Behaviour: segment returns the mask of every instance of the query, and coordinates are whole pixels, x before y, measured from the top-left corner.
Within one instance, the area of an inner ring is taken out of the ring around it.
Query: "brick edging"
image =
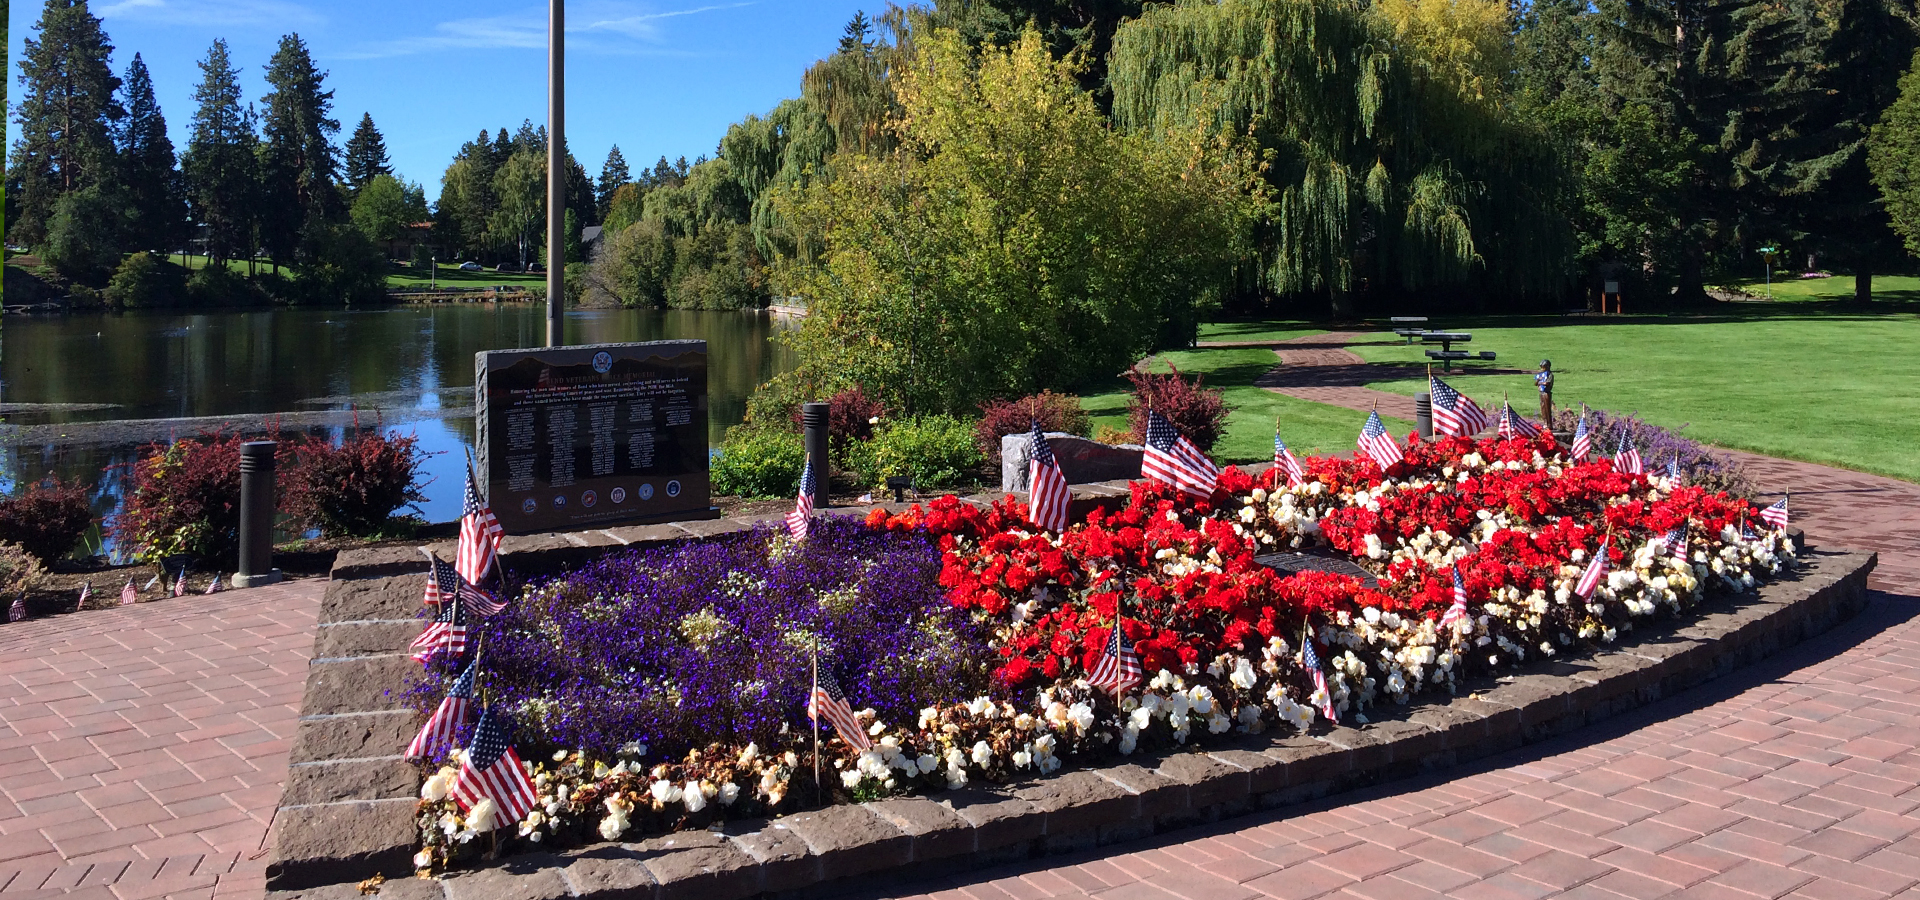
[[[390,693],[414,664],[398,649],[417,631],[418,579],[389,577],[336,580],[323,606],[313,665],[268,872],[276,900],[359,897],[353,883],[378,873],[392,878],[382,896],[450,898],[691,898],[725,900],[765,893],[791,893],[913,866],[916,879],[1003,861],[1078,850],[1295,803],[1466,762],[1566,733],[1715,678],[1819,634],[1864,608],[1873,553],[1814,552],[1807,568],[1752,595],[1712,600],[1684,621],[1637,629],[1637,643],[1584,658],[1534,663],[1513,676],[1479,679],[1451,702],[1374,707],[1372,724],[1278,737],[1249,736],[1208,749],[1135,756],[1034,781],[831,807],[772,820],[728,822],[722,831],[681,832],[636,842],[509,857],[493,867],[426,881],[411,878],[418,771],[398,756],[418,722]]]

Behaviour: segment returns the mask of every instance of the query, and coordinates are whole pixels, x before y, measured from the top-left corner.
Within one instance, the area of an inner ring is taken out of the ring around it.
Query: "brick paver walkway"
[[[1741,453],[1736,454],[1768,492],[1792,489],[1795,520],[1814,542],[1880,551],[1870,610],[1830,633],[1764,663],[1592,728],[1456,770],[1334,797],[1317,804],[1120,847],[877,892],[872,896],[980,900],[1099,897],[1103,900],[1249,900],[1256,898],[1531,900],[1550,896],[1596,900],[1661,898],[1837,900],[1920,896],[1920,560],[1920,484]],[[1302,399],[1411,417],[1411,398],[1364,388],[1379,376],[1340,344],[1361,336],[1335,333],[1275,344],[1283,363],[1260,384]]]
[[[285,776],[324,581],[305,581],[0,626],[0,895],[116,898],[258,896],[264,892],[264,861],[258,858]]]

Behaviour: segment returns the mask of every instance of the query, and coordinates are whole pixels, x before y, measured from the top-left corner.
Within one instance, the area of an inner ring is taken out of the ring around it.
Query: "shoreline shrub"
[[[1090,433],[1090,421],[1078,396],[1044,390],[1040,393],[1013,400],[998,399],[981,404],[981,417],[975,428],[975,444],[990,466],[998,467],[1001,461],[1002,436],[1028,433],[1036,421],[1044,432],[1062,432],[1085,437]]]
[[[319,530],[323,537],[351,536],[364,537],[380,534],[397,511],[425,500],[419,473],[427,455],[418,449],[418,436],[406,435],[387,436],[377,429],[348,434],[337,447],[329,440],[311,438],[291,445],[291,465],[278,476],[279,508],[303,526]]]
[[[237,555],[239,520],[239,447],[242,437],[215,433],[162,446],[150,444],[144,457],[132,464],[132,486],[121,512],[113,518],[110,528],[115,540],[149,562],[183,554],[203,562],[231,563]]]
[[[44,563],[51,564],[72,552],[94,520],[87,490],[81,485],[64,483],[54,477],[44,481],[30,485],[18,495],[0,499],[0,543],[16,544]]]
[[[885,422],[876,430],[873,439],[854,448],[850,465],[866,484],[877,488],[883,485],[888,477],[912,477],[916,490],[940,489],[962,484],[972,472],[984,464],[985,459],[974,444],[974,423],[946,415],[929,415]]]
[[[1203,375],[1196,375],[1190,383],[1182,376],[1177,367],[1169,363],[1169,373],[1153,373],[1135,369],[1125,374],[1132,388],[1128,407],[1132,443],[1144,443],[1148,409],[1157,411],[1204,451],[1211,450],[1224,431],[1228,410],[1221,391],[1203,388]]]
[[[805,452],[802,435],[784,431],[746,426],[738,426],[729,430],[721,446],[710,462],[711,487],[714,495],[756,499],[790,496],[796,493],[805,463]]]

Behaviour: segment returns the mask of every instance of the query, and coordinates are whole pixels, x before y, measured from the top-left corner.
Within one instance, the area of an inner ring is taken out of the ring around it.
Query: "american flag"
[[[120,605],[132,605],[137,601],[138,593],[134,585],[133,579],[129,578],[123,587],[120,593]]]
[[[1485,429],[1489,422],[1488,414],[1474,402],[1437,377],[1430,376],[1430,392],[1434,424],[1442,434],[1465,437],[1469,437]]]
[[[1096,688],[1107,690],[1118,698],[1127,690],[1137,684],[1144,672],[1135,644],[1124,639],[1124,628],[1121,619],[1117,616],[1101,655],[1088,678],[1088,682]]]
[[[814,498],[817,482],[813,461],[809,458],[805,466],[800,482],[795,508],[786,517],[785,521],[790,534],[796,540],[804,540],[808,536],[814,511]]]
[[[453,568],[430,553],[430,568],[423,599],[426,605],[437,606],[452,599],[458,592],[460,578]]]
[[[143,591],[154,590],[162,586],[163,572],[154,575],[152,579],[142,588]]]
[[[1539,428],[1525,418],[1514,411],[1510,403],[1504,403],[1498,427],[1498,432],[1502,438],[1510,439],[1518,437],[1536,437],[1539,433]]]
[[[1189,439],[1183,435],[1167,420],[1156,411],[1149,410],[1141,475],[1165,484],[1179,491],[1205,499],[1210,498],[1216,489],[1221,470]]]
[[[430,760],[457,745],[457,731],[466,724],[471,713],[478,661],[474,660],[454,682],[448,693],[410,744],[405,754],[407,759]]]
[[[816,678],[809,698],[808,711],[809,718],[817,722],[824,716],[843,740],[854,749],[863,751],[871,748],[872,744],[865,730],[858,721],[841,687],[830,671],[816,660]]]
[[[1311,635],[1302,638],[1301,664],[1307,671],[1316,689],[1323,697],[1319,712],[1331,722],[1338,723],[1339,719],[1331,689]]]
[[[12,603],[9,609],[9,622],[17,622],[22,621],[27,618],[27,612],[25,604],[25,596],[23,592]]]
[[[1574,592],[1584,600],[1590,598],[1606,575],[1610,565],[1608,550],[1610,539],[1608,539],[1596,550],[1591,561],[1580,577]]]
[[[468,582],[480,583],[494,564],[496,553],[504,531],[488,505],[482,502],[471,469],[468,470],[463,500],[463,509],[456,552],[455,571]]]
[[[1788,503],[1789,497],[1784,497],[1780,501],[1762,510],[1759,515],[1762,520],[1777,529],[1784,529],[1788,527],[1789,519]]]
[[[1467,590],[1465,586],[1457,564],[1452,567],[1453,593],[1453,603],[1440,620],[1440,627],[1446,628],[1456,621],[1468,618],[1469,614]]]
[[[1666,471],[1666,477],[1671,482],[1677,483],[1681,477],[1680,466],[1677,457],[1669,460]]]
[[[429,664],[435,656],[443,653],[456,658],[465,652],[469,627],[460,602],[456,600],[442,605],[439,612],[409,647],[415,660],[423,664]]]
[[[211,594],[222,592],[224,589],[222,585],[220,576],[217,572],[205,593],[210,595]]]
[[[491,710],[482,710],[466,759],[455,778],[451,793],[464,811],[469,811],[484,799],[492,799],[501,811],[497,825],[510,827],[525,817],[537,799],[534,785],[512,744],[507,727]]]
[[[506,601],[487,588],[462,580],[458,587],[458,599],[465,610],[479,617],[488,617],[498,614],[506,605]]]
[[[1286,474],[1288,487],[1298,487],[1305,483],[1305,476],[1304,469],[1298,458],[1289,449],[1277,432],[1274,441],[1274,464]]]
[[[1030,492],[1029,519],[1036,526],[1058,533],[1066,532],[1069,520],[1070,491],[1067,480],[1036,420],[1033,424],[1030,441],[1029,488]]]
[[[1755,541],[1759,539],[1759,535],[1748,525],[1743,518],[1741,522],[1741,531],[1742,539],[1746,541]]]
[[[1632,442],[1630,433],[1623,429],[1614,459],[1614,471],[1626,474],[1641,474],[1643,470],[1642,461],[1639,453]]]
[[[1575,462],[1582,462],[1591,454],[1593,447],[1593,441],[1588,427],[1586,410],[1583,404],[1582,412],[1573,437],[1571,452],[1571,459]]]
[[[1377,411],[1371,412],[1363,427],[1357,442],[1358,450],[1373,461],[1383,470],[1405,458],[1398,445],[1388,433]]]
[[[187,592],[187,569],[183,566],[175,582],[172,592],[172,597],[183,597]]]
[[[1687,533],[1688,527],[1685,522],[1659,538],[1663,549],[1676,559],[1685,561],[1687,557]]]
[[[83,610],[91,594],[91,582],[84,582],[73,609],[74,613]]]

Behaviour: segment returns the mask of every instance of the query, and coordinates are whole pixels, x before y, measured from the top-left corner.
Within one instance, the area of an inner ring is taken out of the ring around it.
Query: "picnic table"
[[[1427,358],[1441,360],[1445,371],[1450,371],[1451,361],[1473,358],[1477,355],[1469,351],[1452,349],[1452,343],[1471,343],[1472,337],[1471,333],[1451,332],[1427,332],[1419,336],[1424,343],[1439,343],[1443,348],[1439,350],[1425,350]],[[1491,361],[1497,358],[1494,351],[1482,351],[1477,354],[1479,359]]]
[[[1415,316],[1397,316],[1390,318],[1394,333],[1405,338],[1409,345],[1417,338],[1427,333],[1427,329],[1423,326],[1430,321],[1427,317]]]

